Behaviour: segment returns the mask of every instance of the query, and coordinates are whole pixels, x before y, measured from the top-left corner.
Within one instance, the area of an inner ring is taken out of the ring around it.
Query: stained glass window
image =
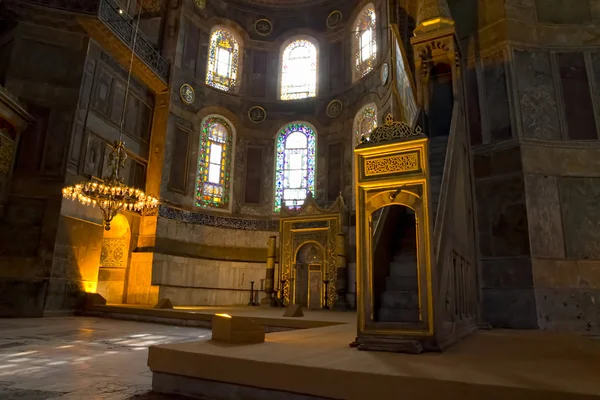
[[[229,92],[235,92],[237,80],[239,52],[239,46],[237,41],[231,33],[225,29],[219,28],[214,31],[211,36],[208,55],[206,83],[211,86],[218,89]]]
[[[284,50],[282,60],[281,87],[281,100],[287,100],[300,99],[316,96],[317,70],[317,50],[314,44],[307,40],[303,39],[292,41]]]
[[[376,40],[376,15],[372,4],[368,4],[360,14],[354,27],[354,31],[353,44],[355,60],[355,67],[353,73],[354,80],[362,78],[373,69],[375,63],[377,51]]]
[[[281,128],[277,138],[276,175],[275,212],[280,211],[283,204],[290,209],[297,209],[301,207],[309,191],[314,195],[315,187],[315,165],[316,135],[313,129],[304,123],[294,123]]]
[[[367,137],[371,132],[371,131],[377,127],[377,110],[375,104],[368,104],[359,111],[355,118],[354,145],[359,144],[363,135]]]
[[[208,116],[202,122],[202,130],[200,136],[200,145],[198,163],[198,174],[196,192],[196,205],[204,207],[227,208],[229,204],[229,193],[231,158],[231,149],[233,141],[233,133],[230,123],[220,116]]]

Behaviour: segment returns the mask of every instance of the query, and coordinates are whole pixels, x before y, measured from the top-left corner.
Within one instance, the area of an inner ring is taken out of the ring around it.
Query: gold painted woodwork
[[[425,337],[432,337],[434,333],[434,322],[432,260],[429,188],[428,139],[422,134],[414,137],[385,142],[360,144],[355,150],[355,189],[357,227],[356,238],[357,260],[357,289],[358,341],[363,337],[392,337],[406,339]],[[405,206],[414,210],[416,219],[417,242],[418,287],[420,315],[420,323],[392,323],[375,321],[373,275],[372,220],[373,213],[383,207],[393,205]],[[418,165],[407,168],[396,164],[392,167],[386,165],[380,169],[381,174],[372,174],[367,166],[371,160],[391,159],[408,155],[414,155]]]
[[[80,24],[90,36],[93,39],[98,42],[103,49],[104,49],[128,71],[131,60],[132,49],[123,42],[112,30],[96,17],[88,17],[80,16],[76,18]],[[146,85],[155,93],[161,93],[168,90],[168,84],[161,79],[149,66],[136,55],[133,57],[132,70],[132,74]]]
[[[398,172],[404,172],[417,171],[419,168],[418,157],[418,153],[412,152],[413,153],[402,154],[369,159],[365,159],[365,176],[375,176]]]
[[[283,291],[283,298],[287,305],[292,304],[295,298],[295,289],[292,285],[291,277],[296,283],[295,268],[297,254],[299,249],[308,243],[316,244],[322,252],[323,257],[322,266],[323,277],[330,281],[328,288],[328,304],[332,307],[337,297],[337,274],[338,262],[337,236],[342,230],[346,208],[341,195],[330,208],[324,209],[318,206],[310,194],[299,211],[291,211],[282,206],[280,222],[280,280],[286,281]],[[303,228],[294,228],[295,223],[324,223],[327,227]],[[324,285],[322,285],[322,294],[324,297]]]

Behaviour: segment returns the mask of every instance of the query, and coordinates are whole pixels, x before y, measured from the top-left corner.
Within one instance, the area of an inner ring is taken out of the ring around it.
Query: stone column
[[[348,276],[347,269],[346,244],[346,239],[344,233],[337,233],[336,244],[336,267],[337,271],[336,288],[337,299],[334,304],[334,310],[344,310],[348,309],[348,304],[346,298]]]
[[[276,236],[271,236],[268,241],[267,258],[267,263],[265,285],[264,291],[266,295],[261,301],[261,306],[274,306],[276,305],[274,297],[273,298],[274,288],[275,257],[276,249]]]

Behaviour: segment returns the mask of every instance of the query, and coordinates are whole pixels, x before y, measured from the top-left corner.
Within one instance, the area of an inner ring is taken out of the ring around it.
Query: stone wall
[[[3,78],[6,88],[25,102],[30,113],[37,120],[23,132],[16,156],[15,167],[10,186],[4,218],[0,223],[0,300],[3,315],[41,316],[45,310],[70,307],[77,302],[81,289],[74,283],[79,281],[64,264],[55,262],[55,258],[66,259],[76,257],[66,249],[59,249],[55,255],[55,239],[66,227],[59,217],[61,205],[61,191],[64,181],[65,156],[69,143],[69,135],[73,113],[77,99],[87,47],[87,39],[69,24],[64,24],[59,19],[47,24],[36,23],[24,18],[8,33],[12,38],[10,57],[3,60]]]
[[[592,154],[597,154],[599,134],[596,120],[598,69],[595,63],[600,29],[595,0],[564,2],[560,0],[505,0],[501,2],[465,1],[448,1],[456,20],[466,64],[466,81],[471,140],[474,155],[483,305],[483,318],[496,326],[593,331],[598,329],[596,259],[593,249],[597,247],[597,214],[591,205],[597,196],[598,165]]]
[[[523,155],[530,226],[531,248],[539,328],[548,329],[565,329],[593,333],[600,333],[600,236],[600,217],[598,205],[600,198],[600,143],[583,147],[558,147],[529,144],[523,147]]]
[[[160,287],[159,298],[168,298],[176,305],[224,305],[247,304],[250,296],[251,280],[255,282],[255,289],[261,289],[261,280],[265,279],[268,237],[278,234],[275,230],[256,230],[259,226],[252,226],[252,220],[245,220],[230,218],[212,219],[212,227],[209,221],[191,220],[201,214],[186,213],[187,221],[178,214],[179,219],[163,217],[158,217],[157,234],[152,267],[152,284]],[[274,229],[276,225],[270,223],[270,229]],[[265,295],[261,292],[258,300]]]

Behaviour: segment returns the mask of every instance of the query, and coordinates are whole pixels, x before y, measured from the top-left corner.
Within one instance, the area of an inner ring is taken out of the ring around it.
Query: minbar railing
[[[115,1],[111,0],[25,0],[26,2],[59,10],[88,15],[94,15],[128,46],[131,49],[134,45],[134,38],[136,30],[134,19],[121,9]],[[161,80],[167,83],[169,75],[169,63],[164,59],[147,38],[138,30],[137,38],[135,40],[135,54],[149,67],[159,76]]]

